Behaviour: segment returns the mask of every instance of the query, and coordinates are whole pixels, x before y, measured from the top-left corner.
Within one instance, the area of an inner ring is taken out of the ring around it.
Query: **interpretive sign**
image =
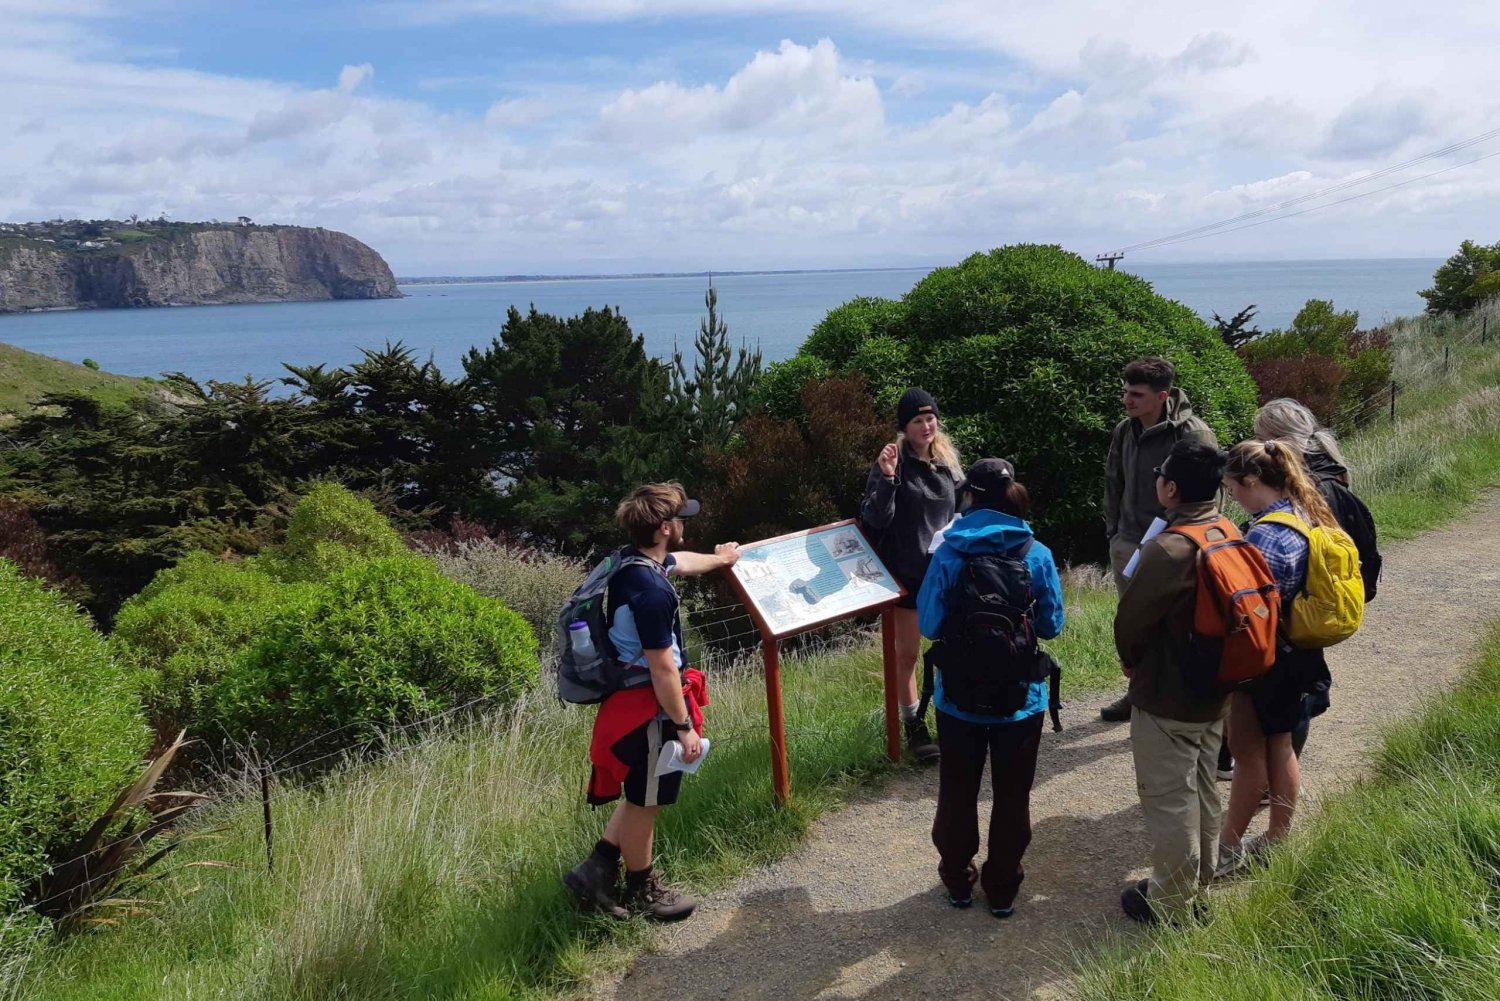
[[[904,595],[902,587],[889,573],[854,521],[846,521],[740,547],[740,560],[729,570],[753,617],[764,633],[778,638],[791,635],[852,615],[880,607]]]
[[[845,618],[878,609],[882,615],[882,640],[885,687],[885,725],[888,756],[897,761],[900,752],[892,607],[907,592],[890,574],[853,519],[741,546],[739,560],[724,572],[761,633],[768,706],[773,788],[777,801],[785,802],[790,792],[780,677],[779,640]]]

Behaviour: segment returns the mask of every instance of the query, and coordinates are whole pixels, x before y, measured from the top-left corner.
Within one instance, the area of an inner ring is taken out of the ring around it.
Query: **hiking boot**
[[[624,903],[631,913],[660,921],[675,921],[685,919],[693,913],[698,903],[697,899],[690,895],[663,885],[658,872],[653,868],[640,873],[632,872],[627,874],[626,897]]]
[[[923,719],[913,719],[905,722],[905,730],[908,747],[914,757],[919,763],[928,764],[937,762],[940,758],[940,749],[934,741]]]
[[[1121,896],[1121,906],[1126,916],[1132,920],[1149,925],[1157,923],[1159,919],[1146,898],[1150,879],[1142,879],[1138,883],[1124,891]]]
[[[609,863],[596,854],[592,854],[563,875],[562,881],[581,909],[599,911],[617,919],[628,919],[631,913],[619,903],[617,895],[618,866]]]
[[[1106,722],[1126,722],[1130,720],[1132,711],[1132,706],[1127,695],[1100,708],[1100,718]]]
[[[1241,842],[1239,846],[1219,845],[1219,862],[1215,869],[1214,879],[1227,879],[1243,874],[1253,866],[1264,866],[1272,844],[1263,837],[1256,837]]]

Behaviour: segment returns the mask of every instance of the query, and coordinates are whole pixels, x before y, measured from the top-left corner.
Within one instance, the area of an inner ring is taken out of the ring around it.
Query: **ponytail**
[[[1231,450],[1225,475],[1240,482],[1253,475],[1273,489],[1285,494],[1312,527],[1338,528],[1338,523],[1327,503],[1317,488],[1297,446],[1285,441],[1244,441]]]

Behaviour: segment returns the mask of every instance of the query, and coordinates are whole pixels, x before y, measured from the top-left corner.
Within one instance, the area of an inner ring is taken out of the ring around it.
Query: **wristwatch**
[[[693,722],[690,714],[688,719],[682,722],[672,721],[673,728],[679,732],[685,732],[693,729]]]

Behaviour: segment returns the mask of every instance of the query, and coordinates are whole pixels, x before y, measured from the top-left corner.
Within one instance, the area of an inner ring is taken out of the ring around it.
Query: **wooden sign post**
[[[782,639],[877,609],[881,611],[887,753],[893,762],[900,757],[900,733],[896,673],[893,604],[908,593],[888,571],[854,520],[847,520],[742,546],[739,562],[724,571],[738,598],[746,607],[761,636],[767,696],[773,789],[778,803],[786,803],[790,790],[780,670],[779,643]]]

